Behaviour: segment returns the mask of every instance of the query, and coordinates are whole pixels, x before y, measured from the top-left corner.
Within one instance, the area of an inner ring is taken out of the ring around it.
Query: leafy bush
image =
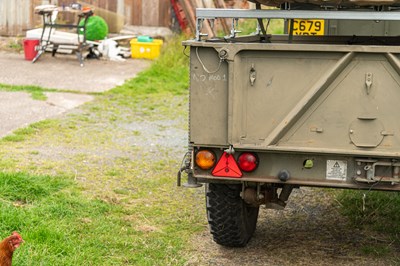
[[[93,41],[98,40],[103,40],[108,34],[108,26],[104,19],[102,17],[93,15],[94,16],[90,16],[87,20],[86,27],[86,39],[89,40]],[[83,26],[86,20],[82,20],[79,24],[79,26]]]

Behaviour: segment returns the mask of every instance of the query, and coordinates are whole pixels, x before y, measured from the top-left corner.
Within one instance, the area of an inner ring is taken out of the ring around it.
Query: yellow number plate
[[[293,24],[293,34],[296,35],[324,35],[324,20],[310,20],[298,19],[294,19]]]

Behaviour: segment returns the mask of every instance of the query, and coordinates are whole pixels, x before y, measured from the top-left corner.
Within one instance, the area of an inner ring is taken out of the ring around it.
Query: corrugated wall
[[[170,23],[170,0],[86,0],[82,1],[70,0],[0,0],[0,35],[10,36],[25,35],[26,30],[41,26],[41,16],[34,14],[34,7],[43,4],[55,4],[59,6],[65,5],[66,6],[77,2],[94,6],[96,8],[95,13],[103,17],[108,23],[110,28],[110,32],[118,32],[124,24],[146,26],[157,26],[168,27]]]

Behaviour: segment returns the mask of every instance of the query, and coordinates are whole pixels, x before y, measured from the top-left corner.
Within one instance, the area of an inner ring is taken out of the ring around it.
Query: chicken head
[[[9,239],[9,243],[13,250],[14,250],[20,246],[23,241],[24,243],[24,241],[18,232],[13,232],[11,236],[7,239]]]

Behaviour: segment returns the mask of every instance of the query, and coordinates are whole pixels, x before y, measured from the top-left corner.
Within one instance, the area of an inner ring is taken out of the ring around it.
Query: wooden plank
[[[212,29],[208,20],[205,20],[203,23],[203,31],[205,31],[208,35],[209,38],[211,38],[215,36],[215,34]],[[192,6],[194,9],[195,10],[197,8],[203,8],[205,7],[202,0],[191,0]]]
[[[126,14],[124,14],[125,6],[125,1],[123,0],[117,0],[117,4],[116,13],[123,16]]]
[[[171,4],[174,10],[175,15],[181,31],[187,35],[191,35],[192,33],[190,28],[188,19],[180,1],[176,0],[171,0]]]
[[[224,1],[222,0],[214,0],[214,2],[217,8],[222,8],[226,9],[227,7]]]
[[[196,21],[194,9],[192,6],[192,3],[188,0],[181,0],[180,2],[185,13],[187,19],[189,23],[188,24],[188,25],[193,33],[197,32],[196,31]]]
[[[216,7],[213,0],[203,0],[203,4],[208,8],[214,8]]]
[[[35,28],[42,27],[42,17],[34,13],[34,8],[42,4],[42,1],[40,0],[34,0],[32,1],[31,2],[30,9],[30,13],[31,21],[30,19],[31,24],[29,26],[30,29]]]
[[[117,11],[117,1],[115,0],[113,1],[107,1],[108,4],[107,9],[108,10],[116,13]]]
[[[230,29],[227,23],[226,19],[217,19],[214,21],[214,25],[213,32],[215,36],[215,32],[217,32],[222,31],[226,36],[230,31]],[[218,6],[218,4],[216,0],[201,0],[204,7],[207,8],[223,8],[222,5]],[[222,3],[224,3],[222,0]]]
[[[158,26],[169,27],[171,26],[171,6],[170,1],[166,0],[159,0],[159,21]]]
[[[230,33],[230,29],[228,20],[223,18],[219,19],[220,22],[223,30],[226,35]],[[214,0],[214,5],[215,3],[216,8],[226,8],[225,2],[222,0]]]
[[[132,25],[142,25],[142,0],[133,0],[132,9],[132,22],[131,20]]]
[[[22,36],[25,34],[25,30],[29,29],[31,24],[31,16],[32,18],[31,9],[31,0],[21,0],[19,1],[0,1],[0,34],[2,35],[13,36],[17,35]]]
[[[118,19],[118,26],[122,18],[122,24],[144,25],[151,26],[170,26],[171,10],[169,0],[81,0],[49,0],[50,3],[55,3],[59,6],[68,6],[72,3],[80,3],[83,5],[90,5],[95,7],[95,13],[102,16],[106,16],[107,23],[114,25],[114,19]],[[0,0],[0,34],[7,35],[25,34],[24,30],[40,27],[42,26],[42,17],[34,13],[34,8],[48,2],[43,0]],[[60,23],[74,23],[77,16],[59,13]],[[18,13],[13,11],[18,9]],[[194,12],[194,8],[190,9]]]
[[[158,26],[159,24],[159,1],[157,0],[147,0],[142,2],[142,13],[143,11],[142,20],[142,25],[145,26]]]
[[[133,4],[131,0],[124,0],[124,9],[122,15],[126,16],[125,17],[125,24],[131,25],[133,24],[132,21],[133,20],[132,15],[132,6]]]

